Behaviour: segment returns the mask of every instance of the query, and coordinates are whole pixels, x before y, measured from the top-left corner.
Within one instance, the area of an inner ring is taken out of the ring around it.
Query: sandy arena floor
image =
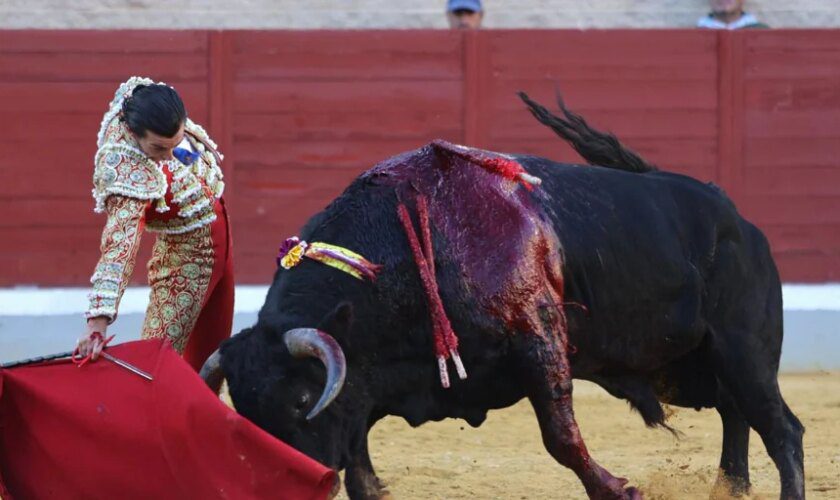
[[[431,423],[412,430],[402,419],[389,417],[378,424],[371,433],[371,454],[376,469],[396,499],[586,499],[583,488],[573,473],[557,464],[543,448],[537,424],[529,404],[524,401],[511,408],[490,413],[486,422],[476,430],[459,420]],[[625,402],[615,399],[593,384],[576,381],[575,390],[576,415],[591,454],[607,469],[641,487],[647,500],[709,499],[716,475],[722,437],[719,417],[714,410],[676,409],[668,422],[685,435],[677,440],[668,431],[647,429],[638,415],[631,412]],[[806,427],[805,444],[807,497],[811,499],[839,499],[840,493],[840,372],[782,376],[781,381],[783,395]],[[754,499],[776,499],[779,492],[778,475],[757,434],[752,432],[750,460]]]

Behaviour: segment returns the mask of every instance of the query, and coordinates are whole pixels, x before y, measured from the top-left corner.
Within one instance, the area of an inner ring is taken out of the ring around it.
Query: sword
[[[54,360],[65,358],[71,358],[73,354],[73,350],[65,352],[9,362],[0,364],[0,368],[6,369],[34,364]],[[103,358],[114,363],[119,366],[149,381],[153,381],[153,377],[148,373],[127,362],[113,356],[102,350],[101,354]]]
[[[122,360],[111,355],[104,351],[102,351],[101,354],[104,358],[112,362],[121,367],[126,369],[135,374],[141,377],[150,381],[153,381],[153,377],[148,373]]]

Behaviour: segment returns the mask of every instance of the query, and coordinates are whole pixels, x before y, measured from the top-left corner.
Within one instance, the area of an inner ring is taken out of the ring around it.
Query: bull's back
[[[633,368],[645,369],[694,349],[702,339],[707,327],[704,312],[703,293],[714,265],[716,246],[722,235],[731,230],[737,231],[738,215],[721,190],[684,176],[664,172],[634,173],[596,167],[557,164],[543,159],[526,157],[519,159],[529,171],[544,180],[538,196],[557,233],[563,253],[566,301],[581,304],[567,309],[573,341],[606,360],[624,363]]]

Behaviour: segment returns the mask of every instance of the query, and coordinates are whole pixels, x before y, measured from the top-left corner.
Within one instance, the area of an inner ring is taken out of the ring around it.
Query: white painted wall
[[[36,287],[0,288],[0,318],[7,316],[31,316],[82,315],[87,306],[88,288],[71,287],[40,288]],[[782,288],[785,311],[812,311],[816,310],[840,312],[840,283],[824,283],[822,284],[783,284]],[[235,309],[237,313],[257,313],[264,302],[269,286],[257,285],[238,285],[236,289]],[[149,287],[128,287],[121,301],[120,314],[140,314],[146,310],[148,303]]]
[[[185,28],[218,29],[231,28],[299,29],[445,28],[444,0],[182,0],[176,2],[166,0],[0,0],[0,28],[96,28],[103,29],[126,28],[164,29]],[[487,28],[690,28],[708,9],[708,0],[484,0]],[[840,0],[747,0],[746,9],[774,27],[840,27]]]

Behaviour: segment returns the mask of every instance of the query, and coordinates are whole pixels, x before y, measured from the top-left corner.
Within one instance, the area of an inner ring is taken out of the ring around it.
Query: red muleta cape
[[[109,353],[150,373],[155,378],[152,383],[104,359],[79,368],[65,360],[0,370],[0,496],[5,500],[57,498],[64,499],[326,499],[336,478],[334,472],[263,431],[222,403],[171,347],[167,340],[135,341],[108,348]]]

